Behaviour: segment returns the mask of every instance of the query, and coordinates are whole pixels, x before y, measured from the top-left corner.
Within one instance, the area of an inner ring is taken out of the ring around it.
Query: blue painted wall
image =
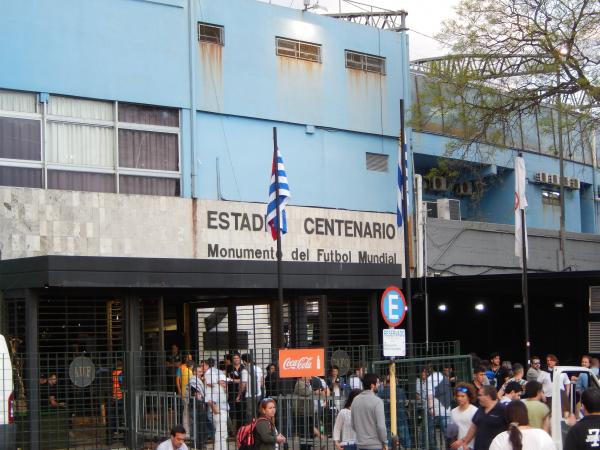
[[[345,131],[316,128],[314,134],[307,134],[307,126],[205,113],[197,113],[198,124],[197,137],[199,154],[198,189],[202,194],[201,198],[217,198],[217,157],[219,166],[221,194],[224,199],[257,202],[266,202],[268,190],[272,157],[272,127],[277,126],[279,147],[283,155],[294,204],[377,211],[391,211],[395,209],[395,196],[384,194],[395,192],[395,173],[397,140],[389,138]],[[366,171],[366,152],[389,154],[389,172],[376,172]]]
[[[517,154],[516,150],[496,148],[486,152],[466,158],[470,162],[497,166],[498,176],[483,178],[486,185],[484,196],[480,201],[473,202],[466,197],[458,197],[450,193],[426,193],[425,198],[431,200],[444,197],[461,198],[461,210],[463,218],[495,223],[514,224],[514,216],[512,208],[514,193],[514,158]],[[565,197],[565,226],[567,231],[578,232],[598,232],[598,207],[592,196],[594,178],[598,171],[591,166],[567,160],[564,164],[564,176],[578,178],[582,183],[582,190],[564,189]],[[556,188],[535,183],[535,174],[540,171],[559,174],[559,162],[557,158],[530,152],[524,152],[527,174],[527,196],[529,205],[527,212],[529,226],[548,229],[558,229],[560,225],[560,207],[544,204],[542,200],[542,190]],[[419,172],[425,175],[428,169],[437,165],[439,159],[447,155],[447,145],[453,139],[440,135],[413,131],[413,149]]]
[[[403,61],[408,60],[403,48],[401,34],[363,26],[307,12],[245,0],[200,0],[196,12],[198,21],[224,26],[225,45],[221,47],[210,44],[199,44],[198,56],[200,63],[198,73],[198,109],[250,117],[394,136],[399,134],[399,100],[407,84],[403,79]],[[322,63],[310,62],[276,55],[276,36],[313,43],[321,45]],[[386,76],[345,68],[345,49],[386,57]]]
[[[216,199],[218,178],[223,199],[265,202],[272,147],[272,126],[277,126],[293,194],[292,204],[395,212],[396,190],[397,139],[399,132],[399,101],[403,97],[410,108],[406,36],[299,11],[247,0],[66,0],[59,3],[34,0],[4,3],[0,17],[0,42],[11,44],[0,46],[0,88],[24,90],[176,107],[182,109],[182,195]],[[472,161],[497,166],[499,175],[477,205],[463,197],[461,206],[463,217],[501,223],[513,222],[511,206],[513,186],[512,163],[516,151],[508,149],[495,149]],[[592,190],[599,178],[591,167],[568,161],[565,165],[566,176],[579,178],[584,184],[582,192],[566,190],[567,227],[570,231],[599,232],[600,214]],[[322,64],[276,56],[275,36],[322,44]],[[450,138],[430,133],[407,132],[417,163],[420,156],[429,156],[428,164],[444,155]],[[529,226],[558,228],[558,212],[541,204],[541,186],[529,183]],[[343,51],[347,49],[386,57],[386,76],[346,69]],[[196,25],[200,21],[225,26],[225,46],[198,44]],[[539,171],[558,173],[558,161],[546,155],[525,153],[529,180]],[[387,173],[366,171],[365,152],[384,153],[390,157]],[[316,125],[314,134],[308,134],[306,125]],[[425,193],[426,199],[442,196]]]
[[[151,2],[135,0],[64,0],[59,2],[39,0],[2,1],[0,15],[0,88],[56,93],[76,96],[154,104],[166,106],[189,107],[188,31],[186,0],[167,0]]]

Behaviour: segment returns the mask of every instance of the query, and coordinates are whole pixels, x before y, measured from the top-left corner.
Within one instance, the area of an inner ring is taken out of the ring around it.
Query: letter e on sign
[[[324,348],[308,348],[306,349],[283,349],[279,350],[279,374],[280,378],[308,377],[315,376],[324,376],[325,372],[325,353]]]
[[[395,286],[390,286],[382,293],[380,307],[382,316],[387,325],[393,328],[399,326],[404,320],[406,313],[406,301],[403,294],[400,289]]]

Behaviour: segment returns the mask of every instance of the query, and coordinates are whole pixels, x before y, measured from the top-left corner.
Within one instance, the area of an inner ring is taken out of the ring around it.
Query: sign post
[[[406,314],[406,301],[403,294],[400,289],[395,286],[389,286],[383,293],[381,297],[380,307],[383,318],[386,323],[390,328],[383,330],[383,355],[390,358],[389,374],[390,382],[390,428],[392,439],[392,446],[394,450],[398,446],[396,408],[397,401],[396,396],[396,387],[395,356],[406,356],[406,350],[405,329],[394,329],[401,324],[405,318]]]

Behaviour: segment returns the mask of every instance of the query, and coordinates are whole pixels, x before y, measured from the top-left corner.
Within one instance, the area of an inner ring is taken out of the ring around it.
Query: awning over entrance
[[[28,258],[0,261],[0,289],[40,288],[47,287],[95,287],[118,288],[191,288],[272,289],[277,287],[276,262],[232,260],[209,260],[187,259],[63,256],[41,256]],[[350,264],[285,262],[282,266],[284,288],[291,289],[382,289],[391,284],[401,286],[402,265],[398,264]]]

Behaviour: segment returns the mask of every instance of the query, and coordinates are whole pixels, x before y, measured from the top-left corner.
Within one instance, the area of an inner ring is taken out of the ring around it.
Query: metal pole
[[[427,208],[424,208],[423,215],[423,251],[424,259],[423,257],[424,271],[424,289],[425,311],[425,316],[426,350],[429,354],[429,308],[428,289],[427,285],[428,271],[427,244],[426,226],[427,216]]]
[[[522,248],[523,261],[522,282],[522,294],[524,314],[525,347],[525,354],[528,367],[530,364],[530,351],[529,320],[528,295],[528,285],[527,262],[526,230],[525,221],[525,211],[521,208]]]
[[[562,114],[561,110],[562,106],[560,91],[560,64],[557,63],[556,77],[557,87],[557,101],[556,99],[557,109],[558,135],[559,165],[559,184],[560,206],[560,227],[559,231],[560,253],[559,270],[565,270],[566,266],[566,257],[565,220],[564,177],[564,154],[562,132]]]
[[[393,358],[390,361],[389,375],[390,397],[390,429],[392,441],[392,450],[396,448],[395,442],[397,441],[397,419],[396,408],[397,404],[396,393],[396,381],[395,362]]]
[[[409,352],[409,356],[412,356],[413,335],[412,318],[412,302],[411,281],[410,258],[408,249],[410,240],[410,236],[408,226],[408,218],[407,205],[408,197],[407,188],[408,168],[406,162],[407,160],[405,138],[405,120],[404,99],[400,99],[400,134],[401,156],[401,166],[403,175],[402,180],[402,211],[403,221],[404,243],[404,258],[406,287],[404,287],[408,311],[407,318],[407,336]]]
[[[280,223],[279,188],[278,159],[277,128],[273,126],[273,140],[274,144],[273,163],[275,177],[276,209],[276,221],[277,225],[276,229],[277,243],[277,278],[278,300],[278,332],[279,346],[282,347],[285,342],[283,318],[283,309],[284,307],[282,281],[282,269],[281,271],[282,259]]]

